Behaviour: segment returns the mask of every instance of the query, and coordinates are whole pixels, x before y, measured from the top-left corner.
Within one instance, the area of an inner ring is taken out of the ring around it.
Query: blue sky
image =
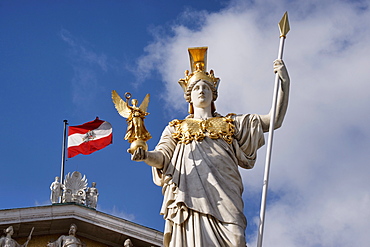
[[[274,77],[271,64],[277,55],[279,33],[277,24],[285,11],[289,13],[291,30],[287,37],[284,59],[291,76],[291,94],[289,108],[283,127],[275,133],[266,218],[264,245],[269,246],[279,242],[281,246],[364,246],[370,242],[370,237],[364,229],[369,229],[370,205],[370,166],[369,95],[368,62],[370,51],[370,1],[286,1],[282,0],[240,1],[4,1],[0,3],[0,110],[2,114],[1,151],[0,209],[49,205],[50,185],[60,173],[63,120],[67,119],[70,125],[78,125],[99,117],[113,125],[114,143],[106,148],[87,156],[79,155],[66,161],[66,173],[77,170],[86,176],[90,184],[96,181],[99,192],[98,210],[162,231],[164,223],[159,213],[162,199],[161,188],[152,183],[151,169],[143,163],[132,163],[126,149],[130,146],[123,139],[126,129],[126,122],[116,111],[111,100],[111,91],[115,90],[122,95],[128,91],[141,102],[147,92],[152,95],[146,125],[153,137],[148,143],[150,149],[154,148],[163,129],[170,120],[186,116],[186,104],[177,81],[189,67],[187,47],[208,46],[208,65],[221,80],[216,108],[222,115],[230,112],[266,114],[270,108]],[[245,213],[248,219],[247,237],[250,246],[255,246],[266,146],[259,151],[259,159],[254,170],[241,170],[245,187]]]

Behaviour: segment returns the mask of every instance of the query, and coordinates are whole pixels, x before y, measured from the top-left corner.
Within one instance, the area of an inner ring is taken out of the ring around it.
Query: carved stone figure
[[[134,247],[134,245],[133,245],[131,240],[130,239],[126,239],[124,243],[124,247]]]
[[[96,186],[96,182],[92,182],[92,187],[90,187],[87,189],[86,196],[87,194],[86,206],[96,209],[97,205],[97,202],[99,194],[97,189]]]
[[[10,226],[4,230],[4,232],[6,235],[5,237],[1,237],[0,240],[0,247],[27,247],[28,244],[31,239],[32,234],[33,230],[34,229],[32,229],[30,234],[26,242],[22,245],[18,244],[13,238],[12,240],[12,235],[14,234],[14,230],[12,226]]]
[[[85,189],[87,188],[87,180],[85,176],[82,177],[81,173],[80,173],[76,171],[72,173],[73,174],[68,173],[65,179],[65,181],[63,185],[63,194],[62,199],[63,203],[74,202],[80,204],[85,204],[86,198],[86,193]]]
[[[59,181],[59,177],[55,177],[55,181],[52,183],[50,187],[51,193],[50,199],[53,204],[55,203],[59,203],[59,198],[61,197],[62,193],[62,185]]]
[[[75,224],[71,224],[70,227],[68,236],[63,235],[58,238],[55,242],[49,242],[47,245],[47,247],[82,247],[86,246],[80,239],[76,237],[77,227]]]
[[[141,147],[147,150],[147,146],[146,141],[152,138],[150,134],[145,127],[144,123],[145,115],[146,117],[149,113],[146,112],[149,102],[150,95],[148,93],[139,107],[137,99],[131,99],[132,106],[129,105],[128,101],[131,97],[130,93],[125,93],[126,102],[122,100],[122,99],[114,89],[112,92],[112,99],[118,112],[122,117],[127,118],[127,122],[128,126],[126,134],[124,139],[129,141],[131,144],[130,148],[127,152],[132,153],[139,147]]]
[[[242,180],[238,167],[249,169],[254,167],[257,155],[257,151],[264,143],[264,137],[263,133],[269,131],[270,119],[270,113],[266,115],[250,114],[229,114],[223,117],[215,111],[215,101],[218,95],[219,78],[214,77],[214,71],[206,72],[206,57],[207,47],[188,49],[191,62],[191,74],[188,70],[179,82],[184,91],[184,96],[189,105],[189,116],[183,120],[175,120],[169,123],[163,132],[160,140],[154,151],[147,151],[139,147],[132,155],[132,160],[145,162],[152,167],[154,182],[158,185],[163,187],[162,192],[164,197],[161,212],[166,222],[164,232],[164,246],[176,247],[199,246],[246,246],[245,234],[246,224],[246,219],[243,213],[243,202],[242,197],[243,187]],[[285,66],[282,60],[275,60],[274,65],[274,72],[278,74],[281,80],[275,122],[275,128],[280,128],[287,110],[290,80]]]

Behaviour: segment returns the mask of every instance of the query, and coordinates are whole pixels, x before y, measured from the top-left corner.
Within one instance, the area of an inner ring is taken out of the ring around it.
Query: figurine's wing
[[[129,107],[128,107],[126,102],[121,98],[115,90],[113,90],[112,93],[112,100],[118,112],[122,117],[127,118],[130,116],[131,111]]]
[[[146,112],[147,110],[150,98],[150,94],[147,94],[144,99],[139,108],[143,111]]]

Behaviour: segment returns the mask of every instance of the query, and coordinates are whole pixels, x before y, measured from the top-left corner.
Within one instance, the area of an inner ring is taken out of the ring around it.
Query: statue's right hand
[[[147,152],[141,147],[140,147],[138,148],[134,151],[134,152],[131,157],[131,160],[136,161],[143,161],[145,160],[147,156]]]

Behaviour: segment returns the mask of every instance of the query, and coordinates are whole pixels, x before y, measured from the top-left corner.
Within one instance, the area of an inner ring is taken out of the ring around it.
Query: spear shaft
[[[33,230],[34,232],[34,228],[33,226],[28,237],[28,240],[30,240],[32,236]]]
[[[278,94],[280,82],[279,76],[276,72],[275,78],[272,107],[271,110],[269,132],[267,149],[265,165],[264,178],[263,183],[261,204],[260,215],[260,222],[258,232],[258,236],[257,247],[262,247],[263,234],[264,228],[265,214],[266,202],[268,186],[270,166],[272,150],[273,137],[275,125],[275,121],[277,104]],[[278,55],[278,59],[282,59],[283,55],[284,46],[286,35],[290,29],[288,20],[287,11],[279,23],[280,34],[280,41]]]

